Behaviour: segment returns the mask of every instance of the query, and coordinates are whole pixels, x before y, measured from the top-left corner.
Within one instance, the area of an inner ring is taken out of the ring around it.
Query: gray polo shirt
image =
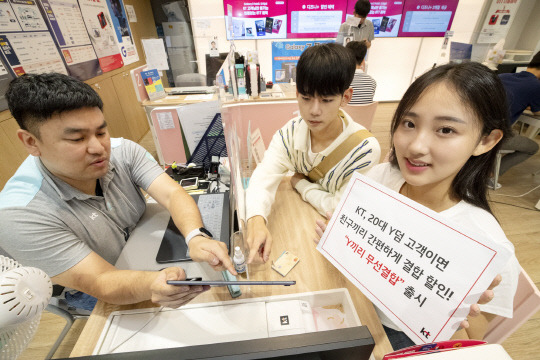
[[[121,139],[111,139],[112,146],[109,169],[106,175],[99,180],[104,196],[93,196],[85,194],[69,185],[49,172],[42,163],[39,157],[29,156],[6,184],[0,195],[0,247],[3,251],[23,265],[40,268],[52,277],[69,269],[78,263],[93,251],[112,264],[116,262],[127,238],[146,209],[146,203],[140,188],[147,189],[150,185],[163,171],[147,151],[131,140]]]
[[[347,36],[353,36],[353,41],[360,41],[366,39],[370,41],[374,41],[374,28],[373,24],[371,20],[366,19],[364,23],[360,27],[356,26],[352,26],[346,23],[344,23],[340,26],[337,38],[336,43],[343,45],[344,38]]]

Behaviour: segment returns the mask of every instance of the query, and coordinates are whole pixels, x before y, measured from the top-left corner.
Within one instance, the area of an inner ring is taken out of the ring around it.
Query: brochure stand
[[[214,117],[208,128],[196,148],[188,162],[189,163],[194,163],[200,165],[202,164],[205,168],[209,168],[210,166],[212,156],[225,157],[227,156],[227,151],[223,127],[222,124],[221,114],[217,113]]]

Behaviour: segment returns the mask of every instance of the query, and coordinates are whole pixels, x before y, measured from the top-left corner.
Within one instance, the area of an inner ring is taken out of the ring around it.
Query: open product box
[[[163,308],[159,313],[159,308],[136,309],[112,312],[108,318],[93,353],[95,355],[172,348],[197,347],[201,345],[248,341],[258,339],[287,337],[289,343],[294,342],[294,336],[303,334],[362,326],[347,289],[333,289],[320,291],[207,303],[189,304],[178,309]],[[366,331],[369,343],[373,346],[371,335]]]

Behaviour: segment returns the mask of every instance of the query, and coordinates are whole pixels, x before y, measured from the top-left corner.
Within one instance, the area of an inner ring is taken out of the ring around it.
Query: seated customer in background
[[[540,51],[532,59],[526,70],[518,73],[504,73],[499,76],[506,90],[510,114],[510,125],[514,124],[518,119],[524,110],[528,108],[536,115],[540,115]],[[502,150],[514,150],[515,152],[504,155],[501,161],[499,176],[503,174],[512,167],[526,160],[533,155],[538,152],[539,148],[537,142],[527,137],[515,134],[502,144]],[[500,185],[494,184],[490,184],[491,187],[495,186],[500,187]]]
[[[356,105],[372,103],[376,87],[376,81],[369,75],[365,73],[362,69],[365,57],[367,51],[367,47],[364,41],[352,41],[346,44],[346,48],[350,49],[355,57],[356,61],[356,68],[353,80],[351,86],[353,89],[353,93],[349,105]]]
[[[246,197],[246,214],[248,234],[247,241],[250,251],[248,262],[266,262],[269,258],[272,242],[266,223],[279,184],[286,173],[290,171],[295,173],[290,180],[292,185],[304,199],[322,214],[334,210],[353,172],[358,171],[364,172],[380,161],[380,144],[363,126],[353,121],[340,107],[348,103],[353,91],[349,86],[353,78],[356,66],[356,62],[351,52],[342,46],[334,43],[329,43],[308,48],[302,53],[297,66],[297,100],[301,116],[292,119],[274,135],[261,163],[259,164],[251,177]],[[337,159],[318,180],[310,180],[307,175],[331,154]],[[351,146],[344,144],[348,139]],[[339,148],[339,154],[333,151]]]
[[[17,135],[30,155],[6,184],[0,195],[0,250],[23,265],[40,268],[48,274],[55,283],[81,292],[66,294],[66,300],[75,307],[91,310],[96,302],[91,296],[112,304],[126,304],[149,300],[164,306],[177,307],[186,303],[206,289],[200,286],[182,287],[167,285],[166,280],[185,280],[185,272],[180,267],[169,267],[159,271],[141,271],[119,270],[114,265],[130,234],[145,211],[146,203],[141,187],[159,203],[167,208],[179,229],[190,238],[189,247],[191,257],[197,261],[206,261],[217,270],[225,267],[234,274],[234,268],[223,243],[204,237],[199,230],[203,225],[199,211],[191,196],[165,173],[145,149],[134,142],[120,138],[111,140],[102,110],[103,104],[98,94],[88,85],[66,75],[51,73],[38,75],[24,75],[12,81],[6,94],[10,111],[20,126]]]

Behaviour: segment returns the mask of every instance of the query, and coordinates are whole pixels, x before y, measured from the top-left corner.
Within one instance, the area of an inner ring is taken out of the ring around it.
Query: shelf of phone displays
[[[293,300],[298,300],[308,302],[314,312],[314,320],[321,309],[335,309],[340,312],[342,319],[340,324],[334,328],[362,326],[347,289],[341,288],[328,290],[254,298],[247,298],[228,301],[193,304],[189,304],[177,309],[164,308],[159,315],[161,319],[154,318],[134,336],[120,346],[118,346],[151,319],[159,308],[136,309],[111,312],[109,316],[92,355],[106,354],[117,347],[112,353],[172,348],[210,344],[230,341],[232,334],[236,341],[270,337],[268,334],[261,336],[261,331],[254,331],[258,324],[246,325],[246,316],[249,322],[255,322],[248,314],[257,304]],[[217,328],[216,324],[222,327],[224,318],[227,322],[225,326],[230,328]],[[188,320],[195,314],[195,321]],[[245,316],[234,316],[241,312]],[[187,336],[196,339],[186,340]],[[208,315],[208,319],[203,318]]]

